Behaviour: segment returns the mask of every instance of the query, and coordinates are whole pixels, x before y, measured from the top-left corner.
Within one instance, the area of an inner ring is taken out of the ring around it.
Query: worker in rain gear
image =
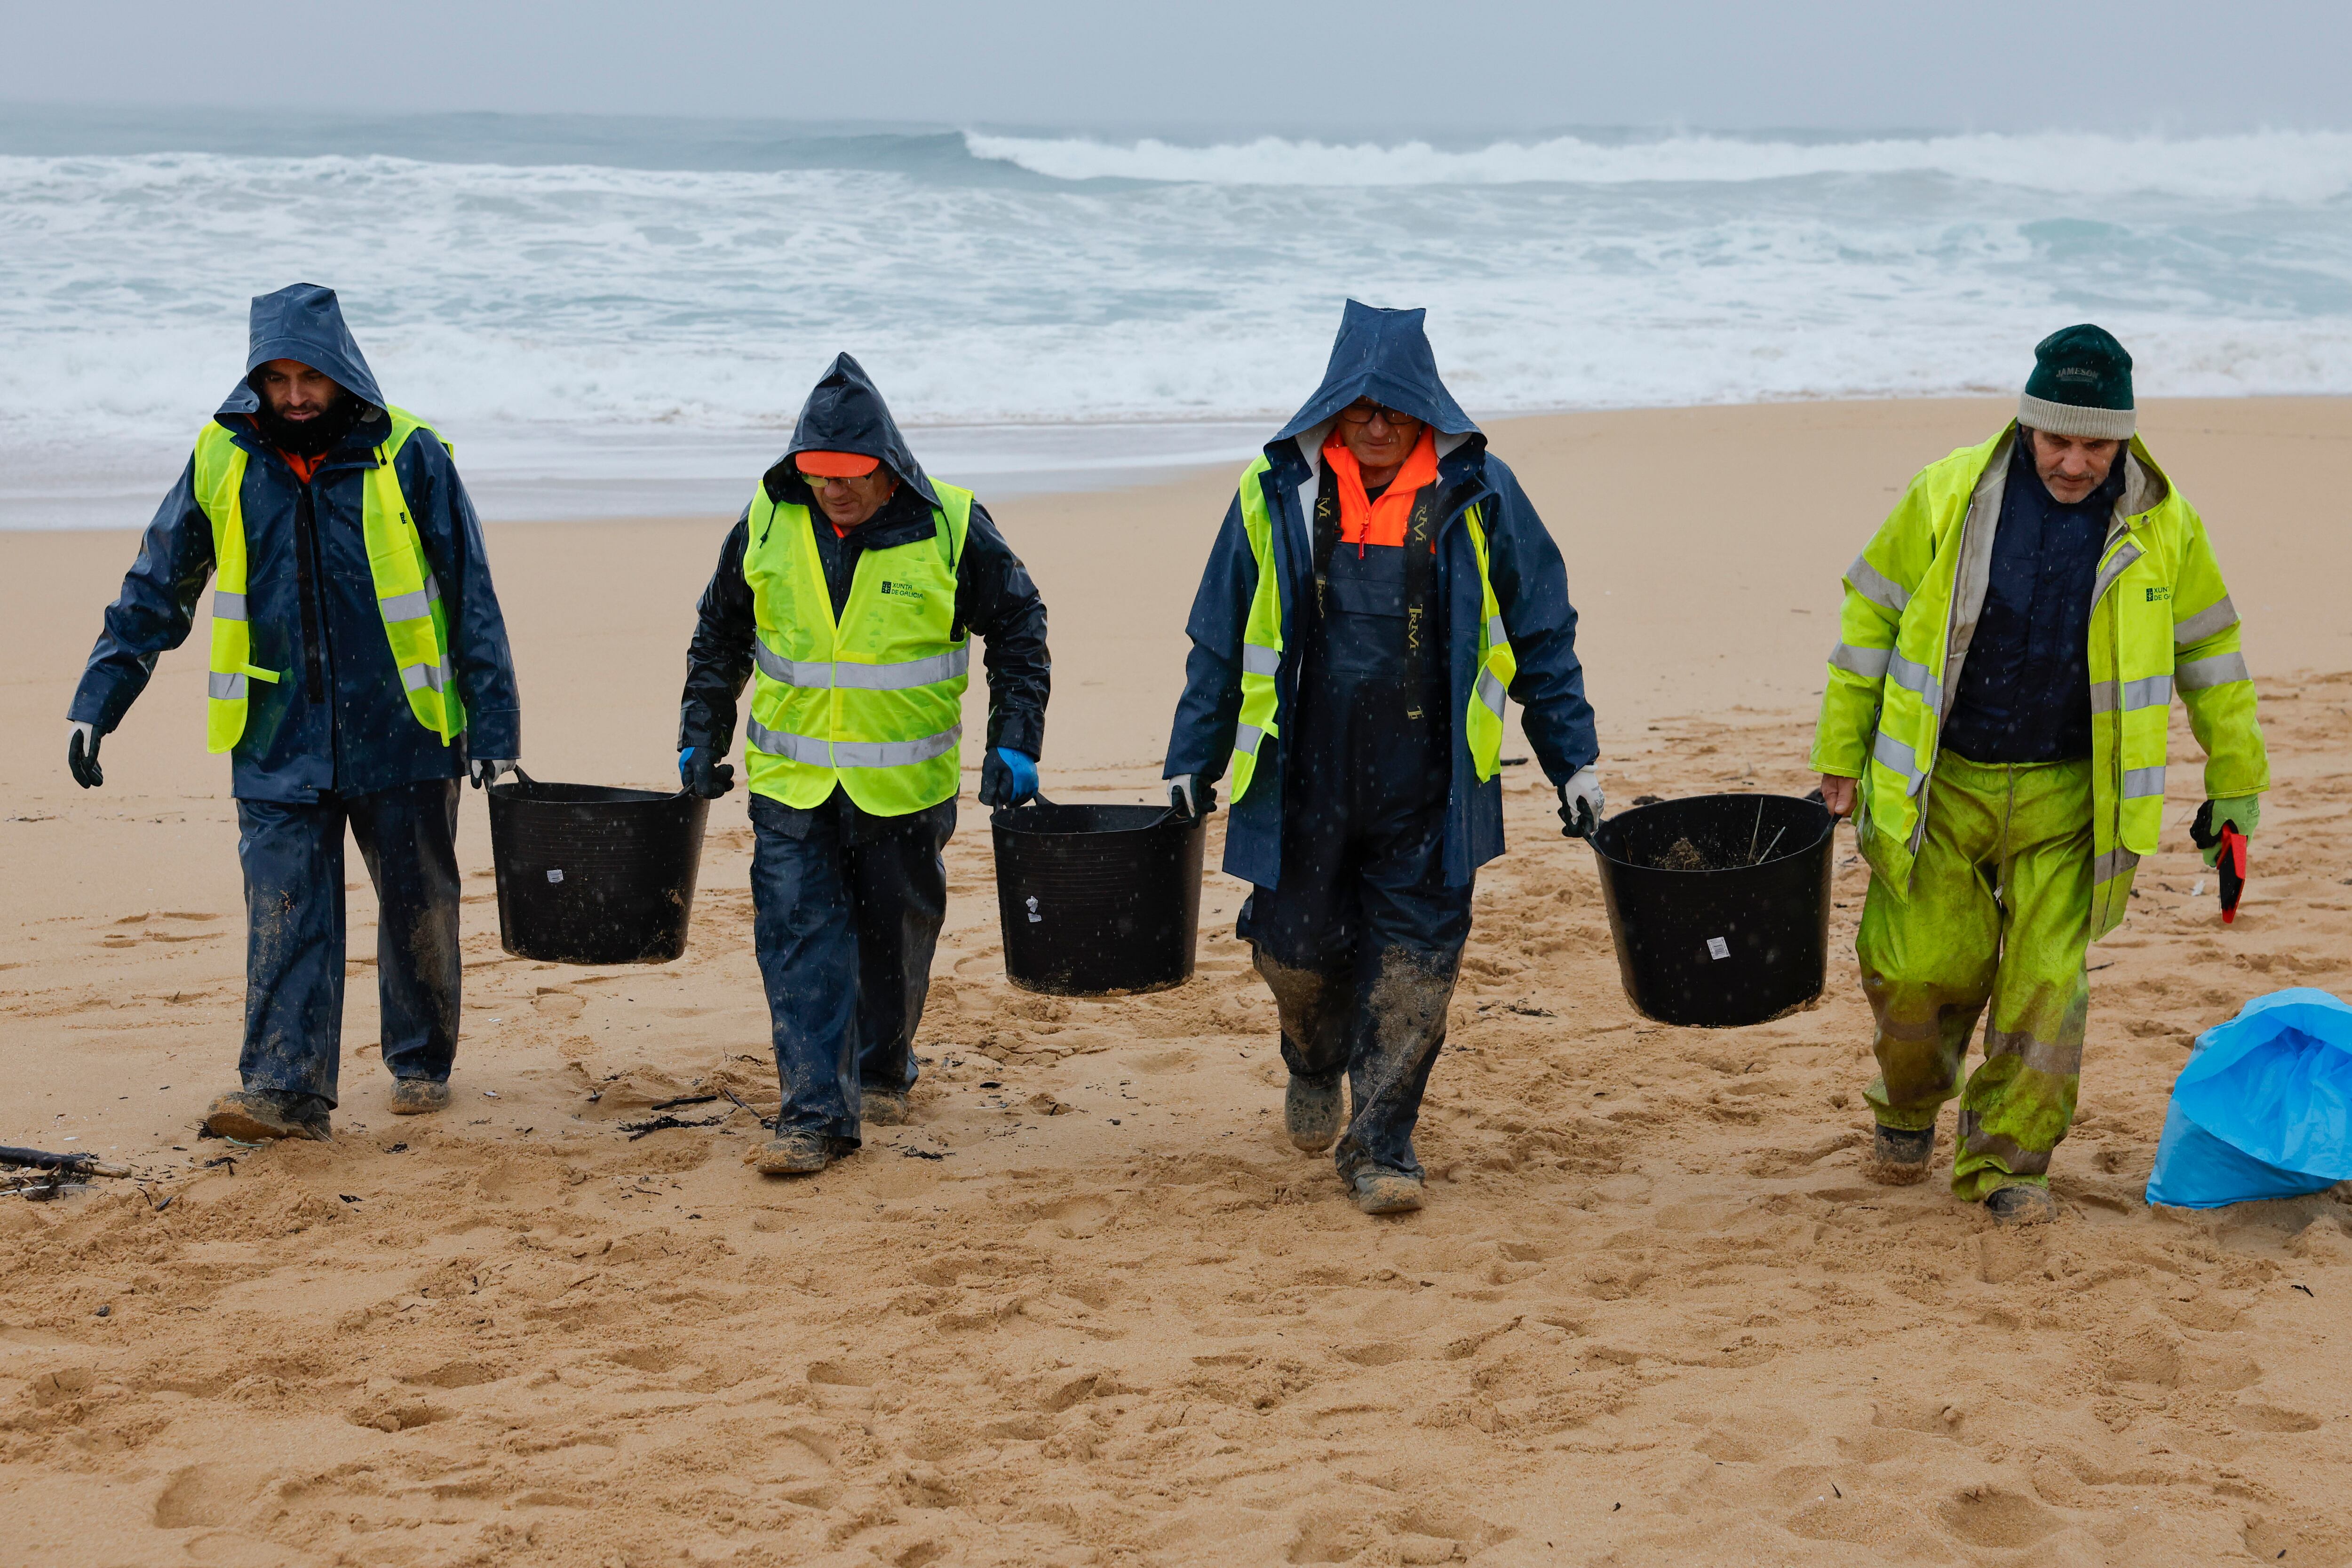
[[[2050,1217],[2049,1163],[2075,1110],[2087,1008],[2086,946],[2125,918],[2137,859],[2157,849],[2164,802],[2169,703],[2177,690],[2205,754],[2203,820],[2252,833],[2270,779],[2239,624],[2200,519],[2137,437],[2130,356],[2105,331],[2081,324],[2043,340],[2014,421],[1991,438],[1925,468],[1846,574],[1843,608],[1811,758],[1832,811],[1853,815],[1874,875],[1856,944],[1863,983],[1874,1012],[1879,1075],[1865,1093],[1876,1121],[1870,1171],[1884,1183],[1916,1183],[1927,1173],[1941,1104],[1961,1098],[1951,1190],[2006,1224]],[[1978,1018],[1990,1008],[1981,1064],[1962,1080]]]
[[[1232,768],[1232,803],[1223,868],[1254,885],[1237,924],[1277,1005],[1287,1084],[1285,1127],[1299,1149],[1328,1149],[1362,1211],[1380,1215],[1420,1207],[1423,1177],[1411,1142],[1469,930],[1475,870],[1503,851],[1499,759],[1506,693],[1524,705],[1524,731],[1559,795],[1568,834],[1590,834],[1602,811],[1593,716],[1585,698],[1562,557],[1517,481],[1441,383],[1419,310],[1379,310],[1349,300],[1322,384],[1244,471],[1213,547],[1187,627],[1193,644],[1165,765],[1172,803],[1190,815],[1213,805],[1213,783]],[[1353,1101],[1341,1130],[1341,1076]]]
[[[978,797],[988,806],[1016,805],[1034,796],[1050,679],[1045,607],[1029,575],[971,492],[929,478],[911,454],[879,393],[855,359],[844,353],[807,398],[785,455],[767,471],[726,541],[700,605],[682,704],[679,765],[685,787],[707,799],[729,793],[739,696],[747,679],[756,682],[743,732],[755,844],[752,873],[757,953],[768,996],[782,1101],[772,1139],[750,1157],[765,1174],[812,1173],[859,1145],[861,1123],[904,1124],[918,1068],[912,1050],[946,903],[942,849],[955,825],[970,636],[983,637],[991,710]]]
[[[459,883],[453,846],[461,778],[470,770],[478,787],[512,766],[520,750],[519,705],[508,642],[478,519],[438,433],[383,397],[329,289],[300,283],[252,300],[247,372],[198,437],[191,459],[152,521],[69,707],[68,767],[82,788],[102,784],[98,750],[147,684],[159,654],[185,641],[206,579],[213,579],[206,731],[209,750],[230,752],[248,916],[247,987],[240,1089],[213,1101],[205,1125],[231,1138],[328,1138],[336,1102],[345,963],[344,831],[355,837],[380,903],[377,952],[383,1064],[394,1078],[391,1110],[406,1115],[443,1109],[460,1025]]]

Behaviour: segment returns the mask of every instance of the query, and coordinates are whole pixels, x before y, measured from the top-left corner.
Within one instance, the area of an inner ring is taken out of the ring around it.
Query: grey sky
[[[1982,0],[1963,6],[1894,0],[1781,0],[1781,4],[1588,3],[1211,0],[1144,5],[1066,0],[849,0],[824,6],[764,0],[417,0],[353,8],[252,0],[226,9],[170,0],[0,0],[0,100],[301,109],[631,112],[1195,131],[1273,127],[1356,132],[1385,127],[1505,131],[1575,125],[2172,131],[2345,125],[2352,9],[2342,1]]]

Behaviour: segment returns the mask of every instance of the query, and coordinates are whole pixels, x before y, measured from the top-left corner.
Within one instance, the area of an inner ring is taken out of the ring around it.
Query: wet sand
[[[739,795],[714,807],[691,952],[673,966],[602,972],[528,964],[500,952],[479,799],[466,801],[467,1024],[448,1113],[394,1120],[373,1047],[373,903],[356,862],[339,1142],[247,1152],[191,1136],[205,1100],[232,1081],[242,994],[242,915],[226,765],[201,749],[202,627],[106,747],[107,789],[79,793],[63,771],[61,713],[132,534],[3,534],[0,811],[0,1142],[95,1150],[142,1175],[45,1205],[0,1197],[0,1537],[25,1563],[1716,1563],[2350,1562],[2352,1211],[2346,1192],[2199,1216],[2140,1204],[2170,1081],[2196,1032],[2279,985],[2352,986],[2352,558],[2339,500],[2352,478],[2352,402],[2166,403],[2143,416],[2157,454],[2204,513],[2245,619],[2276,772],[2244,912],[2225,930],[2186,838],[2198,770],[2176,765],[2164,852],[2144,864],[2133,920],[2096,949],[2082,1118],[2056,1158],[2057,1225],[2001,1233],[1940,1191],[1863,1183],[1868,1025],[1848,949],[1866,876],[1842,837],[1831,984],[1819,1006],[1750,1030],[1678,1030],[1633,1014],[1621,992],[1588,850],[1560,839],[1533,767],[1507,774],[1512,854],[1490,868],[1419,1143],[1433,1179],[1424,1212],[1378,1223],[1354,1214],[1326,1162],[1286,1147],[1271,1007],[1230,930],[1241,887],[1211,875],[1198,978],[1173,994],[1089,1003],[1024,995],[1003,980],[984,814],[968,801],[911,1128],[874,1130],[861,1155],[809,1182],[761,1182],[737,1163],[757,1129],[722,1099],[670,1112],[707,1125],[628,1136],[656,1101],[729,1089],[772,1108]],[[1612,802],[1724,789],[1798,792],[1842,570],[1917,465],[1995,426],[1990,402],[1813,405],[1558,416],[1493,426],[1569,557]],[[663,783],[692,605],[730,519],[498,526],[490,541],[522,670],[527,765],[543,779]],[[1181,668],[1183,612],[1233,478],[1217,472],[1140,490],[1009,499],[993,509],[1049,596],[1057,670],[1044,774],[1057,796],[1148,799]]]

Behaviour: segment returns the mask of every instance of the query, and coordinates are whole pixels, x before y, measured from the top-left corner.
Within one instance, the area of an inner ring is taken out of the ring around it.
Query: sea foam
[[[754,133],[737,134],[721,167],[691,167],[693,141],[652,142],[615,162],[493,161],[441,127],[431,157],[203,151],[0,156],[0,525],[137,520],[128,497],[161,490],[242,365],[246,299],[299,278],[334,285],[390,395],[439,423],[492,514],[730,508],[835,352],[856,352],[911,426],[963,427],[931,438],[971,478],[1107,471],[1239,454],[1316,383],[1342,299],[1426,307],[1442,366],[1465,405],[1482,411],[2006,391],[2018,385],[2037,337],[2068,321],[2096,319],[2126,337],[2146,395],[2352,392],[2352,136],[2281,132],[2192,139],[1972,135],[1869,139],[1570,135],[1457,147],[1256,139],[1199,146],[1066,136],[801,137],[749,168]],[[628,126],[614,121],[580,148],[610,158]]]

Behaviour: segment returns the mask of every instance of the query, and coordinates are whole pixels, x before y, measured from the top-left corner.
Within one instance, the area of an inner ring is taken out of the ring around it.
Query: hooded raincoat
[[[879,392],[854,357],[843,353],[814,389],[803,409],[786,451],[760,480],[770,500],[809,508],[837,616],[845,602],[860,554],[929,535],[940,497],[908,446]],[[1045,605],[1029,575],[982,505],[973,503],[964,551],[957,562],[956,621],[959,630],[982,636],[990,698],[987,744],[1040,757],[1051,670]],[[754,667],[755,605],[743,571],[751,512],[748,506],[723,542],[719,562],[701,600],[681,705],[678,746],[708,746],[723,755],[734,742],[740,696]],[[899,489],[876,516],[844,538],[835,535],[793,460],[800,452],[841,450],[879,458],[901,481]]]
[[[1445,513],[1436,540],[1435,592],[1445,611],[1448,703],[1455,717],[1467,711],[1478,679],[1483,599],[1475,550],[1464,517],[1476,506],[1486,533],[1492,585],[1517,667],[1507,694],[1523,707],[1522,727],[1548,776],[1557,784],[1598,758],[1595,727],[1574,645],[1576,621],[1560,552],[1516,478],[1444,387],[1424,331],[1423,310],[1381,310],[1349,300],[1322,384],[1265,448],[1265,465],[1244,477],[1263,488],[1278,568],[1283,652],[1275,678],[1281,713],[1298,713],[1300,666],[1308,639],[1297,635],[1297,607],[1312,601],[1314,568],[1311,520],[1323,465],[1322,447],[1340,411],[1366,397],[1422,420],[1434,430]],[[1187,626],[1192,645],[1164,770],[1166,777],[1223,778],[1232,755],[1241,710],[1244,636],[1259,575],[1238,493],[1218,531]],[[1443,858],[1446,883],[1460,888],[1504,848],[1500,777],[1480,781],[1461,723],[1454,723]],[[1279,755],[1280,736],[1268,736],[1246,794],[1231,807],[1223,868],[1262,888],[1279,886],[1287,777]]]
[[[908,813],[867,815],[837,781],[829,798],[803,807],[765,793],[752,793],[754,938],[769,1005],[782,1103],[775,1124],[779,1136],[811,1135],[850,1145],[859,1139],[868,1093],[903,1094],[918,1078],[911,1041],[920,1021],[948,889],[941,851],[956,823],[956,795]],[[845,614],[865,555],[937,538],[941,495],[909,450],[879,393],[855,359],[842,353],[810,395],[785,453],[761,479],[766,527],[804,526],[814,542],[836,621]],[[982,637],[991,703],[986,743],[1039,756],[1050,680],[1045,608],[1037,590],[982,507],[974,501],[955,562],[952,640]],[[745,572],[753,506],[729,532],[700,604],[682,700],[678,744],[728,752],[735,736],[743,688],[754,672],[758,605]],[[901,482],[880,510],[845,535],[832,528],[793,460],[810,450],[851,452],[879,458]],[[773,509],[788,503],[807,510],[804,522]]]
[[[248,610],[255,662],[286,673],[276,684],[253,683],[247,728],[232,752],[232,793],[239,799],[297,805],[462,775],[467,757],[512,758],[520,754],[519,707],[511,658],[478,520],[446,447],[424,431],[404,443],[394,459],[395,474],[447,611],[450,662],[468,721],[459,742],[446,745],[413,715],[384,627],[362,531],[363,482],[389,430],[385,398],[344,322],[333,290],[299,283],[253,300],[247,370],[213,417],[249,456],[240,498],[248,553]],[[148,683],[159,655],[185,642],[215,563],[212,524],[197,500],[194,458],[155,515],[87,665],[68,716],[110,733]],[[366,408],[307,482],[257,433],[252,372],[276,359],[292,359],[327,374]]]

